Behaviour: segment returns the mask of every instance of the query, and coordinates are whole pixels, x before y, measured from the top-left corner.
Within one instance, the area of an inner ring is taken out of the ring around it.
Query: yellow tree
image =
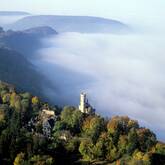
[[[14,165],[21,165],[25,162],[24,161],[25,154],[21,152],[22,153],[17,154],[17,155],[14,161]]]

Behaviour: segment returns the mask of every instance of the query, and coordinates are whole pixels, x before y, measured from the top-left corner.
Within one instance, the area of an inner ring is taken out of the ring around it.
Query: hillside
[[[44,83],[46,83],[43,81],[45,80],[41,81],[43,78],[41,74],[37,72],[33,65],[24,57],[19,53],[11,49],[3,47],[0,47],[0,80],[5,81],[9,83],[11,83],[17,86],[20,91],[24,90],[25,91],[33,92],[38,95],[40,96],[44,96],[43,95],[41,88]]]
[[[48,37],[52,35],[56,35],[57,33],[56,31],[51,28],[47,26],[42,26],[44,27],[37,27],[29,29],[27,29],[23,31],[13,31],[11,30],[7,31],[3,31],[1,27],[0,30],[0,44],[2,45],[6,45],[4,46],[9,47],[19,52],[23,55],[27,57],[32,56],[35,51],[41,47],[42,47],[42,43],[41,40],[46,37]]]
[[[69,107],[71,106],[64,107],[62,111],[57,107],[50,106],[47,103],[41,102],[37,96],[33,96],[29,93],[18,93],[13,86],[2,82],[0,82],[0,164],[5,165],[11,164],[18,165],[52,165],[59,164],[57,165],[83,164],[88,165],[86,164],[123,165],[161,165],[165,164],[165,144],[157,141],[155,134],[149,129],[140,127],[137,121],[133,120],[126,116],[116,116],[109,118],[104,118],[95,114],[85,114],[81,112],[75,107]]]
[[[49,26],[53,28],[59,32],[72,32],[91,33],[127,33],[131,31],[131,29],[126,25],[118,21],[114,20],[106,19],[97,17],[79,16],[68,16],[48,15],[37,15],[35,16],[30,16],[23,18],[19,20],[7,27],[8,28],[16,30],[22,30],[39,26]]]
[[[0,79],[9,83],[11,83],[17,86],[19,90],[22,90],[34,93],[41,97],[47,98],[42,90],[45,85],[49,87],[51,86],[50,82],[41,74],[39,72],[36,67],[32,65],[30,61],[33,54],[36,51],[42,46],[42,44],[41,40],[45,37],[49,37],[50,35],[54,35],[58,33],[50,27],[35,27],[37,28],[33,28],[22,31],[4,31],[3,28],[0,28]]]

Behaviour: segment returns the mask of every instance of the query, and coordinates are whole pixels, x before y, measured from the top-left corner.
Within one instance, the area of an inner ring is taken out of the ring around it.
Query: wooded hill
[[[133,120],[126,116],[116,116],[108,118],[104,118],[95,114],[90,115],[81,113],[76,107],[68,106],[62,109],[55,106],[51,106],[47,103],[42,102],[37,96],[34,96],[29,93],[18,93],[13,86],[2,82],[0,82],[0,164],[5,165],[10,165],[14,163],[14,165],[51,165],[55,164],[59,165],[80,164],[101,164],[134,165],[138,164],[143,165],[161,165],[165,164],[165,144],[157,141],[156,136],[150,129],[140,127],[137,121]],[[46,125],[46,129],[50,129],[50,136],[44,134],[43,124],[50,116],[43,115],[43,110],[51,112],[49,115],[53,115],[53,125]]]

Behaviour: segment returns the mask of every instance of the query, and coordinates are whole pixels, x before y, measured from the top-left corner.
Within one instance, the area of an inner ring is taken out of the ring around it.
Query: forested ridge
[[[47,86],[52,87],[52,85],[49,80],[47,80],[43,74],[39,72],[38,68],[33,64],[32,65],[32,60],[29,60],[40,47],[42,47],[41,41],[44,37],[48,37],[48,36],[57,34],[57,32],[51,28],[49,27],[37,27],[29,29],[22,31],[15,31],[11,30],[5,31],[1,26],[0,28],[0,80],[10,83],[14,84],[19,91],[22,90],[30,92],[34,94],[35,95],[42,97],[46,99],[49,99],[46,95],[43,90],[43,86]]]
[[[146,128],[140,127],[137,121],[133,120],[126,116],[115,116],[108,118],[104,118],[97,114],[85,114],[80,112],[77,107],[67,106],[60,108],[57,106],[52,106],[42,101],[38,97],[28,93],[18,93],[13,86],[3,82],[0,82],[0,164],[5,165],[11,164],[18,165],[51,165],[90,164],[137,165],[161,165],[165,164],[165,144],[157,140],[155,134],[150,130]]]

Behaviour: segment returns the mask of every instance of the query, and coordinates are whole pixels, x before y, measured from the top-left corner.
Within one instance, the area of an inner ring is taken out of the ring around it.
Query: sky
[[[29,12],[37,14],[49,14],[70,15],[86,15],[103,17],[117,19],[128,22],[129,21],[136,22],[143,21],[147,21],[151,23],[155,20],[160,20],[161,16],[165,14],[164,8],[165,4],[165,0],[123,0],[125,1],[119,0],[68,0],[70,1],[62,0],[12,0],[12,6],[11,4],[10,6],[11,0],[0,0],[0,10],[9,10],[14,11],[16,10],[20,11],[20,10]]]

